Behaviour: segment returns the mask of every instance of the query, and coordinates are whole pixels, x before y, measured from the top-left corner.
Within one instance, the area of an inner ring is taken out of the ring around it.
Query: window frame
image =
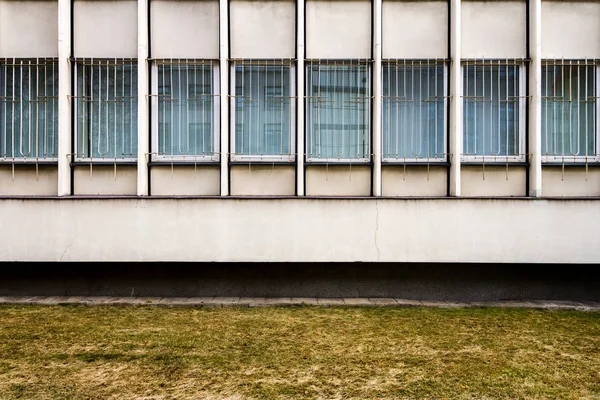
[[[294,59],[249,59],[232,59],[230,63],[230,80],[229,84],[230,88],[230,117],[229,121],[230,125],[229,136],[230,144],[230,160],[233,162],[252,162],[287,163],[296,161],[297,112],[296,67],[296,63]],[[289,93],[290,103],[289,107],[290,117],[290,153],[279,155],[254,155],[236,154],[235,150],[236,146],[236,114],[237,110],[236,105],[236,66],[245,63],[252,66],[276,66],[285,65],[289,66],[289,82],[290,88]]]
[[[430,163],[444,163],[448,161],[448,120],[449,98],[449,87],[448,83],[449,71],[449,64],[447,60],[425,59],[382,59],[381,84],[382,88],[381,103],[382,108],[381,119],[381,147],[381,157],[382,163],[389,164],[421,163],[425,164]],[[385,152],[383,147],[384,127],[383,114],[384,100],[385,96],[383,94],[385,89],[383,84],[384,78],[384,70],[385,64],[397,63],[398,61],[407,62],[426,62],[426,65],[434,65],[441,64],[443,69],[443,91],[442,95],[443,99],[443,156],[438,158],[428,158],[430,157],[421,158],[405,157],[407,158],[388,157],[384,156]]]
[[[213,155],[168,155],[159,153],[159,136],[160,132],[159,121],[159,98],[158,85],[159,77],[158,68],[159,64],[166,65],[166,64],[177,65],[177,61],[184,59],[157,59],[152,62],[150,70],[151,76],[151,102],[150,106],[151,114],[151,143],[152,149],[151,160],[155,162],[175,162],[179,163],[186,162],[190,162],[211,163],[220,161],[220,69],[218,60],[208,59],[185,59],[188,62],[181,65],[204,65],[209,64],[212,70],[212,75],[213,116],[214,126],[212,127]]]
[[[595,93],[592,93],[591,98],[595,98],[595,119],[594,117],[595,126],[593,130],[595,137],[595,147],[594,149],[595,155],[588,156],[554,155],[544,154],[542,148],[541,160],[543,164],[550,165],[576,163],[600,163],[600,59],[585,60],[581,59],[555,59],[545,58],[541,60],[542,68],[553,65],[568,66],[578,66],[572,62],[579,62],[583,61],[589,65],[593,65],[593,69],[595,74],[595,85],[594,87]],[[543,85],[543,72],[541,77],[540,85]],[[544,119],[540,118],[540,129]],[[545,132],[541,132],[542,139]],[[541,107],[545,107],[542,102]]]
[[[56,122],[56,127],[53,126],[53,136],[52,140],[56,142],[55,154],[47,156],[41,156],[38,154],[31,156],[7,156],[7,154],[0,154],[0,163],[4,163],[8,162],[12,163],[16,162],[23,163],[45,163],[54,164],[58,163],[58,138],[59,134],[58,121],[59,116],[58,101],[58,92],[60,75],[58,69],[58,58],[54,57],[38,57],[34,58],[30,57],[4,57],[0,59],[0,65],[6,63],[6,67],[12,66],[21,68],[26,67],[30,68],[35,67],[43,70],[45,66],[52,66],[56,75],[56,81],[52,83],[54,93],[49,96],[37,95],[35,100],[29,100],[30,103],[40,103],[40,98],[52,99],[50,110],[43,114],[45,120],[47,115],[51,115]],[[4,85],[0,86],[0,103],[8,104],[9,95],[6,80],[7,78],[0,75],[0,82],[4,82]],[[5,140],[6,136],[2,128],[6,128],[7,124],[6,115],[3,119],[0,108],[0,140]],[[38,108],[36,119],[36,130],[38,127],[40,112]],[[36,144],[34,140],[30,145]],[[54,106],[57,110],[54,114]],[[35,118],[32,114],[30,118]],[[47,100],[44,103],[48,105]],[[31,115],[31,108],[29,112]]]
[[[305,130],[304,134],[305,148],[305,163],[310,164],[368,164],[372,162],[373,136],[373,107],[374,103],[373,92],[373,77],[374,61],[371,59],[307,59],[305,62],[305,93],[304,120]],[[367,65],[367,72],[368,92],[367,94],[369,110],[366,120],[368,124],[367,133],[368,143],[367,156],[356,158],[327,158],[311,157],[308,149],[308,145],[312,131],[309,130],[310,123],[309,118],[312,118],[312,114],[308,111],[311,105],[309,102],[309,79],[310,69],[313,63],[317,63],[329,66],[334,66],[338,63],[342,66],[354,65],[358,66],[363,65]]]
[[[462,145],[460,157],[461,162],[466,164],[471,163],[496,163],[500,164],[505,163],[522,163],[527,161],[527,155],[525,154],[526,144],[526,118],[527,100],[526,93],[528,82],[526,71],[526,66],[527,60],[521,59],[512,59],[477,59],[473,60],[465,59],[461,60],[461,88],[464,88],[465,72],[465,66],[476,65],[493,66],[510,66],[514,65],[518,66],[518,77],[519,81],[518,86],[519,100],[517,109],[519,114],[517,131],[518,137],[518,148],[517,155],[468,155],[464,153],[464,145],[466,132],[465,127],[465,98],[466,94],[462,93],[461,103],[462,102]]]
[[[138,162],[137,152],[130,157],[109,157],[105,158],[90,156],[87,157],[78,155],[79,136],[78,109],[79,98],[78,87],[78,75],[80,65],[86,63],[90,62],[92,66],[113,66],[118,63],[130,64],[135,66],[135,70],[131,75],[133,76],[138,74],[137,65],[137,59],[129,58],[77,58],[72,61],[73,65],[73,73],[74,81],[72,90],[74,102],[73,107],[73,137],[74,159],[76,163],[90,163],[99,164],[106,163],[113,164]],[[136,128],[133,137],[135,137],[136,147],[139,146],[138,139],[139,131],[139,127],[136,120]],[[137,95],[132,97],[136,107],[138,107],[138,102],[139,92]],[[103,61],[98,64],[93,64],[94,61]],[[115,64],[108,64],[107,61],[111,61]]]

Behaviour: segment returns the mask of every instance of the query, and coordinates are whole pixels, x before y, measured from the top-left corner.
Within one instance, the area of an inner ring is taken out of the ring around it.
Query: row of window
[[[219,62],[207,60],[162,60],[153,62],[151,73],[152,152],[154,161],[219,161]],[[306,161],[325,161],[368,162],[371,158],[372,63],[368,60],[326,61],[306,61],[305,89]],[[448,74],[446,61],[391,60],[382,62],[382,160],[388,162],[447,161],[447,140]],[[235,161],[295,161],[296,83],[295,63],[291,60],[232,60],[230,78],[231,158]],[[517,60],[463,61],[463,160],[525,161],[526,78],[524,62]],[[76,60],[75,65],[74,109],[75,115],[75,160],[135,160],[137,156],[137,63],[133,60]],[[586,61],[547,60],[542,66],[542,154],[546,162],[570,160],[599,161],[599,63]],[[0,155],[2,159],[57,159],[57,140],[58,70],[56,60],[12,60],[0,62]]]

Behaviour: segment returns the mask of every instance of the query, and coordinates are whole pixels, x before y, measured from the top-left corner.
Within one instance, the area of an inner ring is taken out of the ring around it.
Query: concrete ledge
[[[426,301],[392,298],[294,298],[286,297],[280,298],[248,297],[137,297],[82,296],[2,296],[0,300],[0,304],[10,305],[29,304],[54,306],[69,305],[96,306],[153,306],[176,307],[288,307],[309,306],[332,307],[415,307],[440,308],[482,308],[486,307],[538,309],[553,310],[600,311],[600,302],[582,301],[563,301],[559,300],[501,301],[456,302],[440,301]]]

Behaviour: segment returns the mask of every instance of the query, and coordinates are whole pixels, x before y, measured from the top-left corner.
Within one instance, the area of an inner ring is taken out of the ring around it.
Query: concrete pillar
[[[71,194],[71,169],[70,165],[71,159],[72,137],[71,120],[72,122],[71,95],[71,77],[72,65],[70,61],[71,53],[71,0],[58,0],[58,72],[59,76],[58,85],[58,196],[67,196]]]
[[[373,66],[374,70],[373,89],[373,184],[372,192],[374,196],[379,197],[382,195],[382,173],[381,169],[382,151],[382,57],[382,0],[374,0],[373,33],[373,52],[374,62]]]
[[[461,196],[461,177],[460,173],[461,165],[460,160],[462,149],[463,129],[462,100],[461,42],[461,0],[451,0],[450,5],[451,24],[450,32],[451,56],[450,67],[450,83],[449,88],[450,104],[449,111],[450,115],[449,138],[450,170],[450,186],[449,188],[450,196]]]
[[[221,167],[220,180],[220,196],[229,196],[229,175],[228,171],[229,153],[229,92],[229,64],[228,62],[229,58],[228,33],[229,29],[228,10],[228,0],[219,0],[219,45],[220,67],[220,111],[221,115],[220,122],[221,137],[220,144],[220,163]]]
[[[148,51],[148,17],[147,0],[138,0],[138,49],[137,53],[138,77],[138,143],[137,166],[137,196],[148,196],[148,161],[150,160],[149,133],[150,133],[148,117],[150,100],[148,95],[149,91],[148,76],[149,78]]]
[[[297,66],[297,85],[296,89],[297,97],[296,105],[297,103],[296,148],[296,165],[297,169],[296,173],[297,177],[296,182],[297,186],[296,193],[299,196],[304,196],[305,178],[304,172],[305,136],[305,63],[305,0],[297,0],[297,35],[296,42],[297,46],[296,50]]]
[[[541,138],[541,126],[542,122],[541,111],[541,89],[542,81],[541,48],[541,0],[529,0],[530,14],[529,29],[529,56],[531,60],[529,71],[529,97],[528,106],[529,122],[528,144],[529,176],[529,191],[528,196],[533,197],[542,197]]]

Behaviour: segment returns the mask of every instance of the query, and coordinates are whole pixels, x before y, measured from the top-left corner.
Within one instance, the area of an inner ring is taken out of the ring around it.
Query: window
[[[155,149],[154,160],[185,161],[219,161],[218,146],[219,107],[218,92],[218,70],[215,62],[208,60],[157,60],[153,67],[152,84],[152,93],[157,94],[152,97],[153,135],[153,149]]]
[[[366,162],[370,160],[371,80],[370,61],[308,61],[306,67],[306,124],[307,134],[306,143],[307,161],[325,161]]]
[[[525,113],[524,70],[519,60],[479,60],[465,62],[463,66],[463,161],[486,161],[490,162],[499,161],[524,161],[524,117]]]
[[[232,161],[252,160],[259,161],[293,161],[295,157],[295,92],[293,82],[295,81],[293,65],[290,61],[239,60],[232,63],[232,80],[231,85],[235,94],[232,98],[232,126],[234,130],[231,146],[233,150]]]
[[[101,161],[105,160],[132,161],[137,159],[137,60],[94,60],[77,60],[75,64],[77,81],[76,86],[76,157],[78,161],[87,160]]]
[[[0,64],[0,160],[41,160],[56,161],[58,150],[58,70],[57,61],[53,59],[1,59]]]
[[[588,61],[574,60],[548,60],[543,63],[542,70],[542,160],[546,162],[577,161],[599,161],[599,147],[598,138],[600,130],[598,123],[599,104],[597,100],[600,87],[597,78],[600,64]]]
[[[443,61],[407,60],[391,60],[383,62],[382,156],[384,161],[392,162],[397,161],[446,161],[446,94],[447,90],[445,65]]]

